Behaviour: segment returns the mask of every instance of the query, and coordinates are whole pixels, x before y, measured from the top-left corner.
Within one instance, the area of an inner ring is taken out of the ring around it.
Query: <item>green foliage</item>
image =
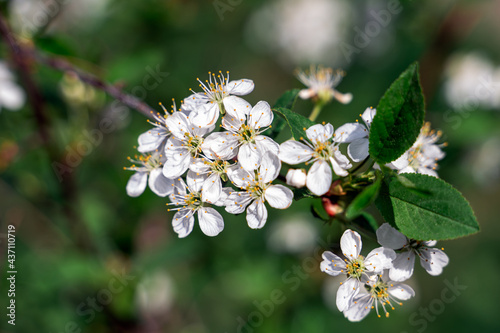
[[[395,160],[411,147],[415,141],[423,124],[424,116],[425,112],[424,107],[424,100],[419,82],[418,63],[413,63],[406,71],[402,73],[398,79],[394,81],[379,102],[376,115],[372,123],[370,131],[370,141],[369,148],[371,157],[381,164],[388,163]]]
[[[367,208],[368,206],[374,202],[379,192],[381,184],[381,179],[382,178],[378,177],[373,184],[370,185],[363,189],[354,199],[347,208],[345,214],[348,219],[352,219],[361,214],[363,210]]]
[[[300,89],[293,89],[287,91],[280,96],[274,105],[272,109],[283,108],[292,110],[298,97]],[[284,129],[286,125],[286,121],[281,117],[275,117],[272,124],[272,127],[263,134],[270,136],[272,138],[276,138],[279,133]]]
[[[404,176],[422,192],[411,191],[395,177],[386,181],[381,188],[380,194],[375,203],[388,223],[396,227],[409,238],[421,240],[437,240],[452,239],[476,233],[479,229],[479,225],[469,204],[463,196],[449,184],[440,179],[430,176],[418,174],[408,174]]]
[[[280,107],[281,108],[274,109],[275,114],[277,114],[284,118],[286,122],[289,126],[292,133],[292,135],[295,140],[299,140],[306,137],[306,129],[316,124],[307,118],[288,109]]]

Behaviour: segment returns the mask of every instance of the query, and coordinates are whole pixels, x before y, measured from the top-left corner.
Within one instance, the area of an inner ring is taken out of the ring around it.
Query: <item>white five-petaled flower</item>
[[[370,275],[380,273],[385,269],[392,267],[392,260],[397,257],[394,250],[382,247],[377,248],[371,251],[365,258],[360,255],[362,247],[362,243],[360,235],[356,232],[349,229],[343,233],[340,242],[341,250],[346,259],[342,259],[330,251],[325,251],[322,256],[323,260],[320,265],[321,271],[333,276],[346,275],[347,279],[340,286],[337,293],[336,303],[339,311],[344,311],[348,308],[352,299],[358,292],[363,283],[370,279]]]
[[[414,268],[415,255],[419,256],[422,267],[431,275],[435,276],[441,274],[444,267],[449,263],[449,259],[442,249],[433,248],[437,242],[435,241],[418,241],[410,239],[387,223],[385,223],[377,229],[377,240],[381,245],[398,251],[396,259],[393,262],[393,266],[389,272],[390,279],[396,281],[402,281],[406,280],[412,276]]]
[[[283,162],[294,165],[305,162],[313,164],[307,175],[307,188],[313,193],[317,195],[322,195],[329,191],[332,181],[332,171],[329,164],[331,165],[336,175],[344,177],[348,175],[347,169],[352,167],[347,157],[342,154],[338,148],[338,142],[336,141],[337,133],[334,134],[334,127],[330,124],[323,125],[319,124],[312,126],[305,131],[310,143],[303,139],[304,143],[292,140],[286,141],[280,145],[279,153],[279,157]],[[333,135],[335,139],[330,141]]]
[[[352,93],[343,94],[334,89],[341,81],[345,73],[339,70],[335,71],[330,68],[325,68],[319,65],[318,67],[311,65],[309,71],[297,71],[297,77],[302,83],[308,87],[307,89],[303,89],[299,92],[299,96],[303,99],[309,99],[311,98],[318,99],[324,102],[328,102],[333,98],[344,104],[348,104],[352,99]]]
[[[16,111],[22,107],[25,101],[25,94],[23,90],[14,82],[14,78],[12,73],[5,62],[0,60],[0,111],[4,107],[12,111]]]
[[[365,159],[369,156],[369,133],[372,121],[376,113],[376,109],[368,108],[360,115],[364,123],[364,125],[357,122],[355,123],[348,123],[343,125],[337,129],[336,133],[342,133],[335,139],[341,143],[349,143],[347,150],[349,157],[355,162],[359,162]]]
[[[193,171],[188,171],[186,178],[187,185],[181,177],[172,182],[171,186],[174,188],[174,193],[169,196],[171,203],[166,205],[170,205],[179,206],[168,210],[177,210],[172,221],[173,228],[180,238],[188,236],[193,229],[194,223],[194,214],[197,213],[199,224],[203,233],[208,236],[217,236],[224,228],[224,222],[222,216],[213,208],[207,206],[207,202],[203,193],[202,188],[205,181],[206,177],[196,175]],[[211,203],[221,207],[226,198],[226,193],[230,189],[226,189],[218,202]]]
[[[402,283],[392,281],[388,278],[386,270],[383,275],[375,275],[370,278],[359,293],[353,297],[349,306],[343,313],[347,319],[353,322],[357,322],[365,318],[369,313],[372,308],[375,308],[378,317],[381,317],[379,313],[379,305],[383,308],[386,317],[389,317],[389,313],[385,306],[387,305],[394,311],[394,304],[402,305],[401,301],[409,299],[415,295],[414,290],[409,286]]]
[[[279,209],[286,209],[291,205],[293,197],[293,192],[284,186],[280,185],[272,185],[271,182],[276,179],[281,168],[281,163],[277,156],[270,152],[266,152],[263,156],[259,169],[252,171],[247,171],[242,167],[229,170],[228,175],[234,185],[244,190],[240,192],[233,191],[229,195],[226,202],[226,211],[233,214],[238,214],[243,212],[247,208],[247,212],[246,219],[249,226],[254,229],[258,229],[263,227],[267,220],[267,210],[264,203],[267,201],[271,207]]]
[[[441,131],[430,130],[430,123],[428,122],[423,126],[417,139],[413,146],[400,157],[388,165],[390,167],[398,170],[398,173],[418,173],[438,177],[436,170],[437,168],[437,161],[443,159],[445,155],[441,148],[442,147],[446,146],[446,143],[440,144],[436,144],[442,135]]]
[[[214,127],[210,127],[200,128],[193,126],[186,115],[180,112],[176,112],[164,120],[172,135],[167,141],[165,145],[165,154],[166,160],[163,169],[163,174],[168,178],[176,178],[182,175],[195,160],[202,154],[203,136],[211,131]]]
[[[264,101],[259,101],[251,110],[245,106],[236,107],[233,111],[233,114],[227,114],[222,121],[222,127],[228,131],[213,133],[208,136],[205,141],[208,146],[223,160],[229,160],[237,157],[239,164],[246,170],[250,171],[254,170],[258,167],[265,152],[269,151],[277,155],[279,150],[279,145],[273,140],[267,136],[261,135],[271,124],[273,120],[273,114],[268,103]]]
[[[134,164],[128,168],[123,168],[126,170],[136,171],[136,173],[130,177],[126,187],[127,194],[132,197],[140,196],[144,191],[148,183],[151,190],[159,196],[164,197],[173,193],[173,189],[171,186],[172,180],[165,177],[162,172],[163,163],[165,159],[163,155],[157,151],[155,152],[134,157],[136,159],[128,158]]]
[[[244,79],[229,81],[229,71],[226,78],[221,71],[217,76],[209,71],[209,79],[204,83],[199,79],[200,86],[204,92],[202,93],[195,93],[184,100],[184,104],[190,105],[195,105],[190,115],[193,125],[200,127],[205,127],[215,125],[220,114],[224,115],[226,112],[233,115],[232,111],[239,106],[247,107],[249,103],[243,99],[236,96],[241,96],[246,95],[252,92],[254,88],[254,84],[252,80]]]

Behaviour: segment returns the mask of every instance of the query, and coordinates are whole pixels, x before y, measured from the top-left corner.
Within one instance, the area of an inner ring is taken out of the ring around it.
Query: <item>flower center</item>
[[[223,99],[229,95],[226,88],[229,81],[229,71],[226,78],[220,71],[216,77],[216,74],[209,72],[209,80],[205,80],[204,84],[199,78],[198,80],[200,84],[199,86],[203,89],[205,94],[209,100],[213,102],[218,103],[221,110],[222,110],[222,103]]]
[[[243,143],[255,143],[255,138],[256,134],[254,129],[247,125],[243,124],[243,126],[242,124],[238,133],[239,137],[239,141]]]
[[[330,142],[323,142],[317,141],[314,147],[314,157],[320,159],[324,160],[328,160],[333,154],[333,150],[331,146]]]
[[[188,133],[185,133],[185,137],[187,138],[186,143],[187,141],[187,148],[193,158],[196,158],[201,153],[202,149],[201,147],[203,142],[203,138],[198,136],[192,136]]]
[[[221,175],[226,173],[226,169],[229,163],[227,161],[219,160],[219,159],[212,162],[209,162],[210,167],[212,171],[213,172],[218,174]]]
[[[193,192],[186,195],[185,200],[185,205],[189,208],[193,210],[196,210],[200,208],[203,204],[201,200],[201,194],[196,192]]]
[[[361,277],[365,270],[364,259],[361,255],[357,259],[353,260],[346,265],[347,273],[348,276],[351,277],[358,279],[361,278]]]

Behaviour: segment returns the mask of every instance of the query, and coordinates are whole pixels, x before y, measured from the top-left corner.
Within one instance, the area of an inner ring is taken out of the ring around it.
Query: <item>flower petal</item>
[[[395,250],[403,248],[404,246],[408,244],[408,240],[406,236],[394,228],[388,223],[384,223],[378,228],[376,232],[377,238],[378,243],[384,247],[390,248]]]
[[[347,310],[351,304],[353,297],[357,295],[360,289],[360,284],[358,280],[353,278],[348,278],[345,282],[341,284],[337,292],[336,301],[337,307],[341,312]]]
[[[178,140],[184,140],[186,133],[191,133],[192,126],[187,117],[183,113],[179,112],[175,112],[165,120],[166,125],[174,137]]]
[[[255,137],[255,143],[260,154],[263,155],[268,151],[272,153],[277,156],[279,152],[279,145],[272,139],[266,136],[262,135],[259,135]]]
[[[257,148],[256,144],[249,143],[245,143],[240,146],[238,153],[238,161],[241,166],[246,170],[251,171],[257,169],[261,161],[261,155]]]
[[[345,316],[349,321],[354,322],[359,322],[367,316],[371,310],[373,302],[373,299],[370,294],[364,293],[353,297],[351,302],[351,306],[343,312]]]
[[[321,271],[333,276],[336,276],[342,273],[344,273],[346,266],[345,262],[341,258],[329,251],[325,251],[322,255],[323,261],[321,262],[320,267]]]
[[[352,260],[357,259],[361,251],[362,247],[362,241],[360,235],[356,232],[348,228],[343,234],[340,241],[340,244],[343,255],[348,259]]]
[[[225,110],[227,114],[233,117],[237,117],[243,122],[246,118],[251,109],[251,104],[245,100],[239,97],[235,96],[230,96],[223,99],[223,103]]]
[[[268,151],[262,155],[259,171],[259,177],[264,183],[268,183],[272,181],[278,177],[281,167],[281,162],[277,155],[273,153]]]
[[[308,138],[312,143],[316,143],[317,141],[321,142],[325,142],[329,140],[333,135],[334,131],[334,127],[329,123],[325,125],[319,124],[314,125],[310,127],[306,130],[306,134]]]
[[[232,133],[228,132],[217,132],[209,135],[204,141],[204,146],[210,148],[216,155],[216,157],[224,160],[228,160],[233,158],[237,155],[238,151],[238,139]]]
[[[387,292],[392,296],[400,300],[407,300],[415,296],[415,292],[414,291],[411,287],[405,284],[401,283],[394,283],[388,288]]]
[[[247,124],[252,128],[256,130],[261,130],[259,129],[267,127],[272,124],[273,118],[273,114],[270,107],[268,103],[264,101],[260,101],[254,106],[250,112]]]
[[[226,200],[225,205],[225,210],[229,213],[234,214],[238,214],[242,213],[251,202],[253,200],[247,192],[239,192],[232,190],[234,191],[230,192]]]
[[[445,266],[449,264],[449,259],[445,252],[439,249],[433,248],[428,248],[424,247],[420,252],[420,262],[422,267],[431,275],[436,276],[441,274]]]
[[[356,140],[349,144],[348,147],[347,151],[350,158],[355,162],[359,162],[365,159],[369,156],[369,140],[366,138],[363,138]]]
[[[242,79],[238,80],[231,81],[226,85],[227,89],[227,92],[232,95],[240,95],[238,96],[246,95],[252,92],[253,91],[255,86],[253,81],[248,79]]]
[[[293,199],[293,192],[289,189],[282,185],[270,185],[265,191],[264,195],[265,199],[271,207],[278,209],[284,209],[288,208],[291,204]]]
[[[330,162],[334,171],[336,175],[343,177],[347,176],[348,174],[348,172],[340,165],[338,160],[336,158],[332,157],[330,157]],[[339,153],[340,156],[344,157],[346,156],[342,155],[339,151],[340,155]],[[344,163],[341,163],[345,165],[345,160]]]
[[[393,267],[389,270],[389,278],[394,281],[404,281],[410,278],[413,274],[414,268],[415,255],[413,251],[406,251],[397,254],[396,259],[392,263]]]
[[[189,209],[180,209],[174,216],[172,222],[173,230],[177,233],[179,238],[183,238],[187,236],[192,232],[194,224],[194,220],[193,211]]]
[[[163,175],[167,178],[173,179],[179,177],[184,174],[184,172],[188,169],[192,159],[188,151],[187,151],[177,158],[167,158],[164,164],[163,169]]]
[[[168,134],[169,134],[165,128],[156,127],[141,134],[138,139],[139,146],[138,146],[137,150],[142,153],[155,151],[161,144],[166,138]]]
[[[332,172],[330,167],[327,162],[321,160],[317,160],[312,166],[309,171],[307,175],[307,188],[314,194],[320,196],[326,193],[330,188],[332,181]]]
[[[212,102],[204,105],[200,106],[190,113],[189,119],[195,127],[208,127],[214,125],[217,121],[220,113],[218,104]]]
[[[199,174],[190,170],[189,170],[186,176],[186,182],[190,192],[195,192],[199,193],[208,177],[208,175],[204,174]]]
[[[255,229],[259,229],[263,227],[266,223],[268,214],[265,206],[263,200],[257,199],[247,208],[247,212],[246,219],[248,224],[250,228]]]
[[[220,176],[216,173],[212,173],[204,182],[202,189],[202,201],[213,204],[217,202],[222,192],[222,185]]]
[[[293,165],[305,162],[311,159],[313,151],[310,147],[300,142],[292,140],[288,140],[279,146],[279,152],[278,157],[284,162]]]
[[[202,231],[205,235],[213,237],[219,234],[224,228],[224,222],[221,214],[214,209],[210,207],[203,207],[198,210],[198,218],[200,227]]]
[[[251,172],[244,169],[238,164],[230,166],[227,170],[227,174],[230,181],[236,186],[243,189],[250,185],[254,180],[255,175],[254,172]]]
[[[376,109],[374,108],[369,108],[366,108],[362,115],[361,114],[362,119],[365,123],[369,130],[370,127],[376,114]]]
[[[394,250],[388,248],[380,247],[373,250],[366,256],[365,261],[366,270],[372,272],[378,273],[383,271],[384,269],[388,269],[392,268],[392,261],[396,258],[396,254]]]
[[[23,105],[26,99],[24,91],[18,86],[12,83],[6,82],[4,81],[0,90],[0,107],[5,107],[10,110],[14,111],[20,109]]]
[[[148,172],[137,172],[133,175],[132,175],[127,183],[126,190],[127,194],[132,197],[137,197],[141,195],[144,191],[147,185]]]
[[[172,185],[172,180],[165,177],[162,172],[162,168],[156,168],[151,171],[149,175],[149,179],[148,181],[150,189],[156,194],[161,197],[165,197],[173,193],[173,189]]]
[[[335,137],[334,141],[341,143],[349,143],[359,139],[368,137],[368,132],[365,126],[361,124],[357,123],[347,123],[337,128],[335,132]]]

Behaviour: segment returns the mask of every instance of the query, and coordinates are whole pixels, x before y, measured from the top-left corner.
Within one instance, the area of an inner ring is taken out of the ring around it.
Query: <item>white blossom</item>
[[[176,178],[182,175],[196,159],[202,154],[203,136],[212,131],[214,127],[199,128],[192,125],[187,116],[180,112],[177,112],[166,118],[165,122],[172,135],[167,141],[165,145],[165,154],[166,160],[163,169],[163,174],[168,178]]]
[[[250,106],[248,102],[238,96],[246,95],[252,92],[254,88],[254,84],[252,80],[244,79],[229,81],[229,71],[225,77],[221,71],[217,76],[209,71],[209,79],[204,83],[199,79],[200,86],[204,92],[202,93],[194,93],[183,101],[185,105],[194,104],[190,117],[193,124],[198,127],[205,127],[215,125],[220,114],[224,115],[226,112],[234,116],[233,109],[240,107],[245,107]]]
[[[388,166],[399,171],[397,173],[418,173],[438,177],[436,170],[437,168],[437,161],[443,159],[445,155],[441,148],[447,145],[445,144],[436,144],[442,135],[441,131],[430,130],[430,123],[428,122],[424,124],[416,141],[411,148],[395,161],[391,162]]]
[[[134,163],[131,167],[123,169],[135,171],[135,174],[130,177],[126,187],[127,194],[132,197],[140,196],[144,191],[147,185],[157,195],[163,197],[172,194],[173,190],[172,185],[171,187],[172,180],[165,177],[162,172],[163,165],[165,158],[160,152],[156,151],[155,152],[141,155],[139,156],[135,156],[136,159],[128,158],[130,162]]]
[[[286,183],[291,186],[298,188],[302,188],[306,185],[307,177],[306,171],[303,169],[289,169],[286,176]]]
[[[311,65],[309,71],[302,71],[300,70],[296,73],[298,78],[303,84],[307,86],[307,89],[303,89],[299,92],[299,96],[303,99],[318,99],[327,102],[334,98],[344,104],[350,103],[352,99],[352,94],[349,93],[345,94],[338,92],[335,88],[341,81],[345,73],[339,70],[335,71],[330,68],[326,68],[319,66],[318,67]]]
[[[422,267],[431,275],[435,276],[441,274],[444,267],[449,263],[449,259],[442,249],[433,248],[437,242],[435,241],[419,241],[410,239],[394,228],[387,223],[385,223],[377,229],[377,240],[382,246],[393,249],[398,251],[396,259],[393,262],[393,266],[389,272],[390,279],[396,281],[402,281],[406,280],[412,276],[414,268],[415,255],[419,256]]]
[[[232,214],[241,214],[246,208],[246,220],[251,229],[258,229],[263,227],[266,223],[268,214],[264,203],[267,201],[271,207],[279,209],[286,209],[291,205],[293,198],[293,192],[284,186],[280,185],[272,185],[271,182],[276,179],[281,168],[281,163],[277,156],[270,152],[266,152],[263,156],[259,168],[255,171],[247,171],[242,167],[229,170],[228,175],[233,184],[243,190],[239,192],[234,191],[229,194],[226,203],[226,211]]]
[[[369,156],[369,135],[371,124],[376,113],[376,109],[368,108],[360,115],[364,123],[364,125],[358,122],[354,123],[348,123],[343,125],[337,129],[336,133],[340,133],[339,137],[336,137],[337,141],[341,143],[349,143],[347,150],[349,157],[355,162],[359,162],[365,159]]]
[[[410,299],[411,297],[416,296],[414,290],[408,285],[401,283],[392,281],[388,278],[386,272],[382,275],[375,275],[370,278],[358,294],[352,298],[349,307],[345,310],[343,312],[346,318],[353,322],[357,322],[363,319],[368,315],[372,308],[375,308],[378,317],[381,317],[379,311],[379,306],[381,306],[384,311],[386,317],[389,317],[387,306],[394,310],[394,305],[402,305],[401,301]]]
[[[182,178],[178,178],[171,184],[174,189],[174,194],[171,194],[169,198],[171,202],[167,205],[179,206],[168,210],[177,210],[172,221],[173,228],[180,238],[188,236],[193,229],[195,219],[193,215],[197,214],[200,227],[203,233],[208,236],[217,236],[224,228],[224,222],[222,216],[214,208],[209,207],[202,190],[206,177],[201,176],[197,176],[195,172],[189,171],[186,177],[187,186]],[[220,201],[213,203],[218,206],[222,206],[227,196],[223,195]]]
[[[260,164],[263,154],[269,151],[277,155],[279,150],[279,145],[273,140],[267,136],[261,135],[271,124],[273,120],[273,113],[268,103],[264,101],[259,101],[251,110],[248,106],[240,105],[235,107],[232,114],[227,114],[222,121],[222,127],[228,131],[213,133],[206,138],[206,145],[210,147],[218,157],[224,160],[229,160],[237,157],[238,161],[245,170],[251,171],[256,169]]]
[[[24,105],[25,101],[25,94],[23,90],[15,83],[13,74],[12,73],[5,62],[0,60],[0,113],[3,107],[12,111],[17,111]]]
[[[335,254],[329,251],[325,251],[322,256],[323,258],[320,267],[322,271],[332,276],[345,275],[347,279],[341,283],[337,293],[337,297],[336,301],[339,311],[343,311],[347,310],[353,297],[357,295],[364,282],[370,279],[371,275],[381,273],[384,269],[388,269],[392,267],[392,260],[396,258],[396,253],[391,249],[380,247],[373,250],[365,257],[361,256],[362,243],[360,235],[357,232],[347,229],[342,236],[340,241],[341,251],[346,259],[342,259]]]
[[[304,143],[292,140],[286,141],[280,145],[279,153],[279,157],[283,162],[294,165],[305,162],[307,163],[313,163],[307,175],[307,188],[316,195],[324,195],[329,189],[332,182],[332,173],[331,166],[336,175],[343,177],[348,175],[347,169],[352,166],[347,157],[342,154],[338,148],[339,142],[329,140],[334,136],[334,127],[330,124],[323,125],[318,124],[312,126],[306,130],[306,135],[310,142],[303,139]]]

